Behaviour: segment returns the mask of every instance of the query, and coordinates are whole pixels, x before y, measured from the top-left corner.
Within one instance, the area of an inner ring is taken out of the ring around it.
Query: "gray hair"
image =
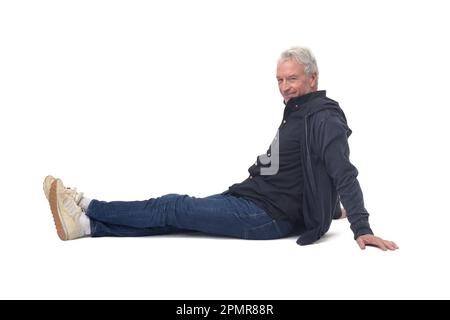
[[[293,59],[304,66],[304,70],[306,75],[310,78],[314,73],[317,75],[317,81],[318,79],[319,73],[317,65],[316,59],[311,50],[305,47],[292,47],[282,52],[279,59],[279,62],[284,60]]]

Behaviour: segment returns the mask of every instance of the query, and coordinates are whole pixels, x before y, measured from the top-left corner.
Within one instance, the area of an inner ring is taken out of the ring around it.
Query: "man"
[[[349,162],[349,149],[347,139],[351,132],[347,124],[345,116],[338,103],[326,97],[326,91],[318,91],[318,70],[315,58],[307,48],[295,47],[282,53],[277,66],[277,78],[279,89],[285,104],[283,119],[267,153],[257,157],[256,163],[249,168],[250,176],[241,183],[232,185],[226,192],[203,198],[197,198],[186,195],[170,194],[144,201],[120,202],[105,202],[86,198],[74,189],[66,188],[61,180],[48,176],[44,182],[44,191],[50,205],[59,236],[63,241],[88,236],[144,236],[176,232],[182,230],[193,230],[205,233],[248,239],[275,239],[290,235],[295,231],[299,232],[298,244],[305,245],[315,242],[327,232],[333,219],[347,216],[356,241],[362,250],[368,244],[384,250],[395,250],[399,247],[393,242],[374,236],[368,221],[368,214],[364,206],[362,193],[357,178],[358,170]],[[340,208],[339,201],[344,208]]]

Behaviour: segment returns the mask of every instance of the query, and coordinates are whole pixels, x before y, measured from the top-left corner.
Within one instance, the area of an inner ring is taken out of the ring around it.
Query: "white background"
[[[0,2],[0,195],[0,298],[63,298],[212,299],[450,298],[448,235],[449,226],[448,83],[450,49],[448,43],[448,1],[166,1],[4,1]],[[353,130],[350,156],[358,171],[374,233],[397,242],[401,250],[386,253],[373,248],[360,251],[345,220],[334,223],[324,239],[308,247],[297,246],[294,238],[271,241],[249,241],[186,235],[139,238],[103,238],[61,242],[57,237],[50,212],[42,190],[42,180],[48,173],[62,178],[66,185],[80,188],[88,196],[104,200],[139,200],[174,192],[202,197],[224,191],[232,184],[243,180],[256,156],[266,151],[282,118],[283,105],[275,79],[275,67],[279,52],[293,45],[306,45],[315,51],[320,71],[320,89],[326,89],[330,97],[339,101]]]

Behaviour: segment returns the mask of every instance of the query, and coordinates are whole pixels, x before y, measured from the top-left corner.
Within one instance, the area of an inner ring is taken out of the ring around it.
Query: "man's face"
[[[277,79],[280,92],[284,99],[285,103],[286,103],[292,98],[304,95],[317,90],[316,81],[318,75],[314,74],[309,78],[307,76],[304,71],[304,66],[293,59],[286,59],[280,61],[277,66]]]

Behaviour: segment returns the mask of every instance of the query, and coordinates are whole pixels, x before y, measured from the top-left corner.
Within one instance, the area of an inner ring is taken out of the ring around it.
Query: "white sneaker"
[[[49,192],[49,202],[56,227],[57,233],[61,240],[70,240],[82,237],[84,234],[81,227],[80,220],[82,213],[82,209],[78,204],[82,197],[82,194],[78,193],[74,190],[65,187],[60,179],[55,179],[52,183]]]
[[[49,196],[50,190],[52,183],[56,180],[53,176],[49,175],[44,179],[43,186],[43,188],[45,195],[47,199],[48,200],[49,200]]]
[[[49,199],[49,195],[51,187],[56,178],[50,175],[48,175],[44,180],[43,185],[43,190],[48,201]],[[79,192],[77,192],[77,189],[65,188],[67,193],[71,195],[78,206],[83,197],[83,193]]]

